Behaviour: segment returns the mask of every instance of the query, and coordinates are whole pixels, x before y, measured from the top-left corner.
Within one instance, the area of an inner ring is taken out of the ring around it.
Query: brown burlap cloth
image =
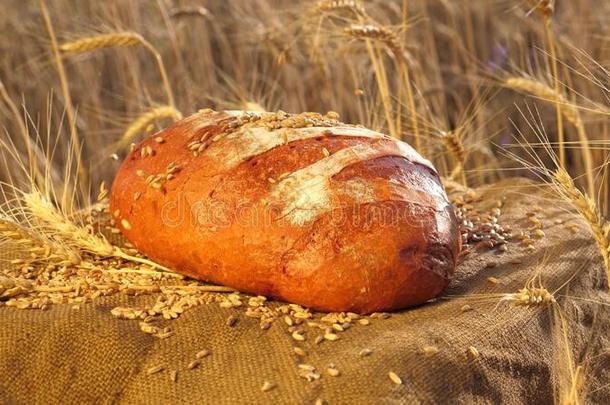
[[[109,314],[114,306],[154,302],[154,296],[112,296],[99,299],[76,310],[69,305],[56,305],[47,310],[20,310],[0,305],[0,403],[106,403],[313,404],[320,398],[331,404],[468,403],[551,403],[557,400],[557,389],[569,390],[570,379],[560,378],[569,372],[569,352],[575,366],[581,365],[583,399],[588,403],[610,403],[608,345],[610,333],[607,286],[601,256],[585,225],[566,210],[566,206],[543,192],[540,186],[512,180],[481,189],[484,204],[507,196],[501,219],[516,229],[527,226],[526,212],[539,205],[546,236],[536,242],[533,252],[518,243],[510,243],[507,253],[483,250],[470,254],[457,270],[457,276],[443,298],[417,308],[394,313],[389,319],[373,319],[371,325],[350,328],[336,341],[315,344],[311,338],[299,344],[308,354],[301,360],[293,352],[294,341],[283,322],[277,322],[268,330],[260,329],[257,320],[240,315],[235,327],[226,326],[227,317],[233,310],[205,304],[189,310],[171,324],[176,334],[164,340],[140,332],[138,322],[118,319]],[[494,296],[478,295],[512,293],[522,288],[538,269],[544,286],[552,292],[569,281],[556,295],[557,306],[517,307]],[[297,363],[313,364],[321,373],[321,379],[310,382],[297,374]],[[202,360],[200,367],[186,371],[187,365],[202,348],[209,348],[212,354]],[[334,378],[324,371],[331,362],[342,373]],[[162,364],[167,370],[149,376],[144,370]],[[436,346],[438,353],[427,356],[421,350],[426,346]],[[396,385],[387,375],[393,370],[404,382]],[[265,380],[277,385],[266,393],[260,389]],[[465,354],[470,345],[480,353],[477,359]],[[556,319],[559,310],[567,321],[564,329]],[[175,383],[169,377],[171,369],[181,370]],[[358,355],[365,347],[374,351],[369,357]],[[578,232],[568,230],[567,222],[578,224]],[[473,311],[460,310],[467,303]],[[498,284],[489,281],[488,277],[496,277]]]

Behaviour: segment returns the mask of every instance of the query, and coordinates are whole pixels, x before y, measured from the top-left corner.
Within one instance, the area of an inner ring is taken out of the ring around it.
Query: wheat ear
[[[522,92],[528,93],[540,98],[554,103],[558,103],[562,106],[560,110],[563,116],[569,122],[576,128],[579,140],[582,145],[581,150],[587,174],[587,189],[590,194],[595,193],[595,188],[593,176],[593,159],[591,155],[588,138],[586,134],[584,125],[578,108],[568,101],[561,93],[539,81],[523,77],[510,77],[504,83],[506,87]]]
[[[568,199],[576,208],[578,212],[584,219],[593,235],[596,242],[602,254],[608,277],[610,283],[610,222],[607,222],[601,213],[593,199],[579,190],[571,177],[564,168],[559,168],[553,174],[552,180],[553,184],[560,194]]]
[[[316,3],[316,5],[309,11],[315,15],[334,12],[346,11],[353,14],[357,17],[366,17],[366,12],[361,2],[353,0],[323,0]]]
[[[129,255],[116,246],[113,246],[103,235],[96,233],[91,229],[79,226],[72,221],[53,204],[38,191],[35,191],[27,193],[23,193],[22,198],[30,214],[32,222],[38,222],[47,228],[54,238],[62,240],[65,245],[103,257],[110,257],[112,256],[134,262],[147,265],[171,273],[171,270],[150,260]]]
[[[60,265],[79,263],[81,259],[78,253],[68,247],[61,244],[56,240],[47,237],[24,227],[11,219],[0,215],[0,242],[10,240],[12,244],[18,246],[29,253],[42,254],[46,260],[55,262],[57,260]]]
[[[168,99],[168,105],[175,106],[173,93],[171,89],[164,64],[160,54],[152,44],[151,44],[138,33],[126,31],[128,32],[117,32],[82,38],[62,44],[59,48],[65,55],[77,54],[95,51],[95,50],[113,47],[127,47],[137,45],[143,46],[154,57],[158,67]]]
[[[456,163],[456,167],[455,170],[460,170],[462,177],[462,185],[467,186],[464,170],[466,158],[466,154],[461,138],[460,133],[455,131],[451,131],[442,133],[441,139],[445,147]]]
[[[153,109],[142,114],[133,121],[127,128],[119,141],[119,147],[122,148],[129,144],[135,136],[144,131],[153,123],[165,119],[170,118],[175,121],[182,118],[182,114],[172,106],[161,106],[153,108]]]

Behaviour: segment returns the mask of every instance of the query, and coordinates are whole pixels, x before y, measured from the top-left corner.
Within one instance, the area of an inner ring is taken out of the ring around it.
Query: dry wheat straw
[[[529,0],[533,5],[535,10],[539,13],[544,23],[544,31],[549,51],[549,58],[553,77],[554,91],[557,95],[561,93],[560,89],[559,74],[557,60],[557,52],[552,27],[552,18],[554,11],[554,0]],[[565,167],[565,159],[564,138],[562,116],[562,104],[557,98],[555,100],[558,142],[559,144],[559,158],[561,167]]]
[[[41,186],[44,182],[44,178],[36,162],[35,155],[41,155],[37,144],[32,143],[27,129],[22,116],[20,115],[19,110],[8,93],[1,79],[0,81],[0,95],[8,106],[19,128],[19,130],[26,148],[27,154],[28,155],[29,175],[37,185]]]
[[[570,341],[570,331],[564,315],[559,306],[555,306],[553,311],[552,334],[553,342],[555,349],[553,355],[555,363],[554,372],[557,382],[555,402],[562,405],[579,405],[583,403],[582,398],[584,383],[584,378],[583,367],[575,364],[574,356],[572,352],[572,345]]]
[[[77,171],[81,193],[86,197],[87,191],[86,189],[89,183],[88,174],[85,168],[82,164],[81,147],[77,132],[76,120],[76,116],[70,93],[65,69],[54,30],[46,4],[45,0],[39,0],[39,5],[44,22],[51,41],[51,46],[60,81],[65,110],[68,121],[71,143],[71,152],[76,160]],[[66,197],[62,199],[66,202]]]
[[[152,44],[151,44],[138,33],[126,31],[128,32],[117,32],[86,37],[62,44],[59,48],[63,53],[68,55],[84,53],[106,48],[115,47],[127,47],[137,45],[141,45],[153,55],[158,67],[168,99],[168,104],[175,107],[174,97],[169,82],[163,61],[160,54]]]
[[[570,201],[576,208],[578,212],[585,220],[602,254],[608,277],[610,283],[610,222],[607,222],[601,213],[593,199],[579,190],[571,177],[564,168],[559,168],[553,173],[552,180],[554,186],[560,194]]]
[[[399,139],[399,134],[392,116],[393,112],[391,98],[391,94],[388,83],[386,69],[379,51],[371,45],[371,40],[381,42],[393,53],[399,50],[398,43],[394,34],[388,29],[371,25],[352,25],[349,27],[345,28],[345,33],[349,36],[365,42],[372,65],[378,87],[386,121],[390,135]]]
[[[421,152],[421,145],[417,113],[411,80],[410,70],[407,61],[406,53],[397,35],[391,30],[385,27],[377,25],[357,25],[353,24],[345,29],[345,33],[350,36],[357,39],[366,41],[367,47],[374,68],[381,93],[389,129],[392,136],[400,139],[399,128],[391,119],[392,109],[390,102],[391,98],[386,74],[382,59],[376,56],[375,52],[370,48],[369,40],[377,41],[383,43],[392,54],[396,62],[399,73],[401,76],[401,82],[406,88],[407,102],[411,119],[411,125],[414,133],[415,141],[415,148]]]
[[[119,142],[119,147],[125,147],[140,133],[144,132],[152,123],[160,121],[164,119],[170,118],[175,121],[182,118],[182,114],[172,106],[168,105],[153,108],[153,109],[144,113],[134,120],[127,128],[123,134]]]
[[[595,188],[593,174],[593,162],[588,138],[586,134],[584,125],[578,108],[571,103],[567,101],[563,94],[541,82],[529,78],[521,77],[510,77],[505,82],[505,86],[518,91],[528,93],[545,100],[555,103],[559,103],[561,106],[560,110],[563,116],[569,122],[576,128],[578,137],[581,144],[581,151],[585,165],[587,182],[587,189],[590,194],[595,193]]]

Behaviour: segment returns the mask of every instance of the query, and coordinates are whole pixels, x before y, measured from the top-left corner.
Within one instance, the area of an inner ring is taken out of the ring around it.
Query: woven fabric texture
[[[526,213],[535,206],[543,208],[540,215],[546,236],[537,241],[533,252],[518,243],[510,242],[508,251],[482,250],[471,253],[458,268],[456,277],[444,295],[432,303],[392,314],[388,319],[372,319],[370,326],[357,325],[340,334],[340,340],[315,343],[312,334],[297,344],[307,352],[303,359],[293,354],[295,343],[283,322],[275,322],[269,330],[262,330],[256,320],[240,315],[236,326],[228,327],[225,319],[236,311],[213,304],[197,306],[170,323],[176,334],[163,340],[140,332],[137,321],[116,319],[110,312],[114,306],[140,305],[154,302],[154,295],[138,296],[119,295],[102,297],[75,310],[69,305],[54,305],[45,311],[14,309],[0,304],[0,403],[15,404],[129,403],[268,404],[314,404],[319,398],[330,404],[493,403],[554,403],[560,389],[569,390],[569,381],[562,377],[569,369],[569,352],[575,365],[583,365],[583,394],[587,403],[606,403],[610,398],[608,383],[609,356],[602,351],[609,346],[610,326],[607,287],[602,258],[584,223],[568,212],[564,204],[543,193],[539,186],[512,180],[479,190],[483,197],[480,206],[491,205],[501,196],[507,197],[501,219],[516,230],[528,227]],[[501,300],[503,294],[518,292],[537,271],[545,288],[554,293],[558,304],[531,307],[517,306]],[[311,383],[297,374],[298,363],[314,365],[322,376]],[[193,370],[186,369],[196,353],[205,347],[212,352]],[[333,378],[324,371],[333,362],[341,374]],[[144,371],[160,364],[166,369],[150,376]],[[276,385],[266,393],[260,389],[266,380]],[[395,385],[388,376],[392,370],[403,382]],[[439,352],[425,355],[422,348],[433,345]],[[578,225],[578,233],[567,230],[566,222]],[[478,357],[466,355],[470,346],[477,349]],[[358,355],[365,347],[373,351],[369,356]],[[178,370],[177,381],[170,379],[170,370]],[[566,320],[563,328],[557,313]],[[467,303],[473,310],[461,310]]]

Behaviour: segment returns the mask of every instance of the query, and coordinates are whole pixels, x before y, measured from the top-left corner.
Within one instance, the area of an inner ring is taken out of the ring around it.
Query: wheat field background
[[[609,80],[608,72],[610,3],[588,0],[564,2],[504,0],[416,1],[341,1],[303,2],[258,0],[254,1],[118,1],[102,2],[55,0],[46,2],[48,25],[37,1],[4,0],[0,24],[0,79],[3,85],[0,117],[5,144],[12,142],[23,161],[31,152],[43,167],[45,150],[54,145],[53,165],[47,167],[58,182],[68,161],[81,161],[83,178],[95,191],[102,180],[110,182],[126,149],[120,141],[132,122],[141,119],[128,135],[130,142],[165,126],[178,116],[167,104],[186,116],[200,108],[338,112],[343,121],[360,124],[403,138],[436,164],[443,175],[473,187],[508,176],[544,174],[563,166],[581,189],[598,202],[601,211],[608,212]],[[118,34],[138,37],[119,40],[65,48],[71,41]],[[1,176],[3,181],[21,181],[14,158],[5,155]],[[28,152],[24,131],[40,144]],[[55,56],[49,28],[59,46]],[[167,71],[167,87],[160,72],[159,65]],[[63,64],[63,85],[57,62]],[[525,169],[534,165],[534,173]]]
[[[0,23],[0,224],[17,223],[51,246],[96,257],[114,256],[140,264],[161,267],[143,258],[127,255],[87,228],[71,224],[75,212],[105,198],[114,175],[131,144],[203,108],[267,111],[338,113],[342,121],[366,126],[407,141],[436,165],[447,187],[477,187],[515,176],[532,178],[539,187],[561,196],[589,226],[610,277],[610,187],[608,168],[610,141],[610,1],[496,0],[331,0],[314,1],[260,0],[215,1],[177,0],[100,1],[82,0],[1,0]],[[67,241],[64,246],[50,234],[58,229],[32,226],[40,219],[31,205],[55,214]],[[578,403],[576,382],[581,376],[570,368],[571,375],[565,403]],[[74,259],[67,254],[61,257],[63,265]],[[38,205],[23,198],[39,196]]]

